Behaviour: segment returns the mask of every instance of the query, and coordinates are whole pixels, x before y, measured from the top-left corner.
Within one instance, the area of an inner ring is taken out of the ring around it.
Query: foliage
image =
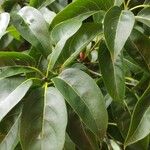
[[[150,45],[150,4],[149,0],[75,0],[6,0],[1,0],[0,3],[0,149],[3,150],[97,150],[146,150],[150,149]]]

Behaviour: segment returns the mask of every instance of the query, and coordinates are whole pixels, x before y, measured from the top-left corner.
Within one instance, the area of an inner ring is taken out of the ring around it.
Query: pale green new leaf
[[[24,150],[30,150],[28,149],[37,150],[62,150],[64,145],[65,139],[65,133],[67,122],[67,113],[64,99],[57,89],[56,89],[52,87],[47,87],[47,83],[43,88],[34,89],[28,96],[25,100],[25,104],[24,105],[21,119],[20,136],[21,140],[21,144]]]
[[[121,10],[121,8],[117,6],[113,6],[106,14],[104,20],[104,33],[106,41],[107,46],[111,54],[112,59],[115,60],[120,53],[124,46],[127,40],[130,35],[134,25],[135,19],[134,15],[131,11],[127,10]]]
[[[137,13],[136,20],[143,23],[149,27],[150,27],[150,7],[142,9],[138,14]]]
[[[55,85],[59,90],[69,104],[79,116],[85,125],[101,140],[104,138],[106,132],[107,126],[107,120],[108,122],[106,107],[105,109],[104,99],[102,94],[101,91],[92,78],[85,73],[78,69],[77,69],[72,68],[64,70],[58,77],[52,79]]]
[[[16,78],[9,78],[7,79],[1,79],[0,82],[0,121],[5,117],[10,110],[20,102],[27,92],[31,86],[32,85],[32,81],[31,80],[27,80],[23,82],[22,82],[18,85],[19,84],[14,84],[18,82],[19,82],[19,78],[18,77],[18,81],[15,81]]]
[[[9,13],[3,12],[5,13],[1,13],[0,16],[0,40],[2,37],[6,32],[6,30],[10,20],[10,16]]]

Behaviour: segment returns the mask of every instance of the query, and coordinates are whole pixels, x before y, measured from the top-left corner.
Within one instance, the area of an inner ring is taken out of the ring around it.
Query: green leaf
[[[17,75],[22,74],[33,72],[38,72],[39,74],[38,70],[35,69],[35,68],[23,66],[13,66],[9,67],[10,66],[6,67],[0,67],[0,79],[5,78],[6,78]]]
[[[121,6],[123,4],[124,0],[115,0],[114,2],[114,6]]]
[[[44,88],[34,89],[28,96],[25,100],[25,103],[23,109],[21,120],[20,135],[22,148],[26,150],[28,149],[37,150],[46,150],[50,149],[55,150],[62,150],[65,140],[65,133],[67,122],[67,113],[64,99],[57,89],[56,89],[52,87],[47,87],[47,83]]]
[[[49,55],[49,61],[50,59],[49,66],[49,70],[52,70],[63,49],[67,40],[76,33],[79,28],[81,27],[82,23],[76,19],[72,19],[65,21],[57,25],[51,32],[51,36],[54,42],[55,43],[56,43],[55,49],[53,50],[52,54]]]
[[[68,19],[75,18],[81,20],[81,21],[84,20],[95,13],[101,10],[108,10],[113,4],[113,0],[85,0],[87,1],[83,0],[76,0],[76,1],[68,5],[64,10],[57,14],[57,15],[54,19],[51,25],[52,25],[52,27],[56,26],[58,24],[63,21]]]
[[[75,150],[75,145],[66,132],[66,137],[64,146],[64,150]]]
[[[120,53],[124,46],[128,38],[129,37],[134,25],[135,19],[134,15],[131,11],[125,10],[121,10],[121,8],[116,6],[113,6],[106,14],[104,20],[104,33],[107,45],[109,50],[111,54],[112,59],[115,60]],[[125,32],[122,31],[126,30],[125,31]]]
[[[30,0],[30,1],[29,5],[36,8],[40,7],[44,7],[51,4],[51,3],[55,1],[56,0]]]
[[[100,49],[99,54],[99,62],[102,75],[104,82],[108,92],[113,99],[114,100],[122,103],[124,98],[125,92],[125,78],[123,64],[123,55],[121,54],[119,54],[115,62],[111,58],[109,51],[106,46],[104,42],[102,42],[99,49]]]
[[[125,146],[131,145],[132,144],[142,139],[147,136],[150,132],[150,128],[149,123],[150,125],[150,118],[149,120],[150,114],[150,100],[149,102],[150,96],[150,87],[148,87],[148,88],[145,92],[141,97],[137,103],[136,105],[133,113],[132,116],[129,129],[128,134],[125,141]]]
[[[32,7],[28,6],[24,6],[16,15],[15,12],[12,16],[13,23],[16,28],[20,33],[22,37],[30,43],[46,57],[50,54],[51,50],[51,44],[50,35],[47,22],[45,20],[41,13],[36,9]]]
[[[62,59],[60,63],[62,62],[63,64],[62,67],[63,68],[67,66],[71,63],[72,63],[72,62],[87,45],[98,35],[102,34],[102,25],[97,23],[86,23],[81,26],[81,27],[77,32],[72,38],[73,39],[70,39],[69,43],[64,47],[64,51],[63,52],[60,59]],[[62,61],[62,60],[66,62],[63,63]],[[68,58],[67,60],[65,59]]]
[[[129,40],[127,42],[125,46],[125,48],[128,53],[138,64],[141,68],[148,72],[149,72],[150,68],[150,48],[149,50],[150,46],[150,40],[147,36],[143,34],[139,31],[135,29],[132,33]]]
[[[107,121],[108,121],[106,108],[105,107],[103,95],[93,79],[85,73],[80,70],[71,68],[65,70],[57,77],[52,79],[55,85],[59,90],[69,104],[79,116],[82,120],[85,125],[96,135],[102,140],[104,137],[106,132],[107,126]]]
[[[73,111],[69,111],[68,122],[67,128],[67,132],[70,137],[75,144],[79,149],[86,150],[98,150],[98,144],[96,140],[96,138],[93,133],[89,132],[80,119]],[[72,150],[71,148],[70,150]]]
[[[5,13],[1,13],[0,16],[0,40],[2,37],[6,32],[5,32],[10,20],[10,16],[9,13],[3,12]]]
[[[16,61],[14,60],[25,63],[27,65],[34,65],[35,64],[35,60],[30,56],[26,54],[18,52],[12,52],[0,51],[0,59],[4,59],[11,60],[9,59]]]
[[[14,122],[12,126],[9,130],[7,134],[6,134],[4,138],[1,142],[0,145],[0,149],[3,150],[10,150],[14,149],[17,144],[19,140],[19,127],[20,119],[20,115],[16,117]]]
[[[13,81],[16,79],[10,78],[11,79],[7,78],[9,79],[4,79],[0,80],[0,86],[1,84],[0,89],[0,121],[4,118],[11,109],[19,103],[25,95],[31,86],[32,85],[32,81],[31,80],[27,80],[23,82],[22,81],[19,85],[15,86],[16,81]]]
[[[150,7],[146,8],[145,8],[140,11],[135,18],[136,18],[136,20],[143,23],[149,27],[150,27]]]
[[[54,12],[49,10],[48,8],[44,7],[43,7],[39,10],[48,24],[51,24],[52,21],[56,15],[56,13],[54,13]]]

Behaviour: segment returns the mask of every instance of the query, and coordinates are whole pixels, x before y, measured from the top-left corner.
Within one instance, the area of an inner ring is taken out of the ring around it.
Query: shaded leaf
[[[123,58],[122,54],[119,54],[115,62],[111,58],[109,51],[106,46],[104,42],[100,44],[99,61],[99,62],[102,75],[104,82],[108,92],[113,99],[114,100],[122,103],[124,98],[125,92],[125,80],[123,64]]]
[[[5,149],[10,150],[14,149],[17,144],[19,140],[19,135],[18,137],[19,133],[19,127],[20,119],[20,115],[15,119],[14,123],[10,129],[5,137],[1,142],[0,145],[0,149],[3,150],[7,150]]]
[[[150,100],[149,102],[150,94],[150,87],[148,87],[148,88],[145,92],[141,97],[137,103],[133,112],[128,133],[125,141],[125,146],[131,145],[132,144],[142,139],[147,136],[150,132],[150,128],[149,123],[150,125],[150,118],[149,120],[150,114]]]
[[[139,31],[135,29],[132,33],[129,40],[127,42],[125,46],[125,48],[130,56],[136,61],[141,68],[148,72],[149,72],[150,66],[150,40],[147,36],[143,34]]]
[[[62,68],[67,67],[65,66],[70,65],[71,62],[76,59],[76,58],[83,49],[98,35],[102,34],[102,25],[97,23],[85,23],[87,24],[83,24],[81,27],[73,37],[72,37],[64,48],[64,50],[61,57],[62,57],[63,61],[65,61],[62,66]]]
[[[70,111],[68,116],[68,120],[67,131],[68,134],[72,140],[76,145],[79,149],[88,150],[96,150],[98,149],[98,145],[95,137],[93,133],[92,133],[84,127],[84,125],[80,119],[75,113]]]

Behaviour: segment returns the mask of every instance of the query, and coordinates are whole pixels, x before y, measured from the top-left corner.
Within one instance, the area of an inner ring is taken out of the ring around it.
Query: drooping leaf
[[[150,27],[150,7],[142,9],[138,14],[137,13],[136,20],[143,23],[149,27]]]
[[[12,16],[13,23],[16,28],[20,33],[22,37],[30,43],[46,57],[50,54],[51,50],[51,45],[50,34],[48,29],[48,25],[41,13],[36,9],[32,7],[28,6],[24,6],[16,15],[15,12]]]
[[[102,42],[99,49],[100,49],[99,54],[99,62],[102,75],[104,82],[108,92],[113,99],[114,100],[122,103],[124,98],[125,92],[125,78],[123,64],[123,55],[121,54],[119,54],[115,62],[111,58],[110,53],[106,46],[104,42]]]
[[[128,38],[129,37],[134,25],[135,19],[134,15],[131,11],[125,10],[121,10],[121,8],[117,6],[113,6],[106,14],[104,20],[104,33],[106,41],[106,43],[111,54],[112,59],[115,60],[120,53],[124,46]],[[125,30],[126,30],[126,32],[122,32]]]
[[[51,4],[51,3],[55,1],[56,0],[30,0],[30,1],[29,5],[36,8],[41,7],[43,7]]]
[[[65,102],[62,96],[57,89],[56,89],[52,87],[47,87],[47,83],[44,88],[34,89],[28,96],[25,100],[25,103],[23,109],[21,120],[20,134],[21,142],[23,149],[42,150],[53,149],[62,150],[65,140],[65,132],[67,121],[67,114],[66,109]]]
[[[102,139],[104,138],[107,126],[107,114],[104,102],[104,99],[102,94],[100,90],[96,84],[94,80],[85,73],[78,69],[77,69],[72,68],[64,70],[58,77],[52,79],[55,85],[59,90],[69,104],[79,116],[82,120],[85,125],[96,135],[100,138],[98,139]]]
[[[23,82],[22,81],[19,85],[18,82],[20,81],[18,77],[18,81],[15,81],[16,78],[9,78],[7,79],[1,79],[0,82],[0,121],[5,117],[10,110],[20,102],[27,92],[31,86],[32,84],[32,80],[27,80]]]
[[[10,16],[9,13],[3,12],[5,13],[1,13],[0,16],[0,40],[2,37],[5,33],[10,20]]]
[[[141,68],[148,72],[149,72],[150,66],[150,40],[147,36],[143,34],[139,31],[135,29],[132,33],[129,40],[127,42],[125,46],[125,48],[128,53],[138,64]]]
[[[150,128],[149,123],[150,125],[150,118],[149,120],[150,114],[150,100],[149,102],[150,94],[150,87],[148,87],[148,88],[145,92],[141,97],[137,103],[134,110],[132,115],[129,129],[125,142],[125,146],[131,145],[132,144],[142,139],[147,136],[150,132]]]
[[[31,65],[31,66],[35,64],[35,60],[30,56],[26,54],[18,52],[12,52],[0,51],[0,59],[14,60],[15,62],[15,60],[21,62],[25,63],[27,65]]]
[[[72,20],[68,20],[63,22],[59,24],[52,30],[51,34],[52,40],[53,38],[54,43],[56,43],[55,49],[53,50],[52,54],[49,55],[50,62],[49,63],[49,70],[53,69],[54,66],[61,53],[62,50],[65,44],[68,39],[69,38],[75,34],[79,28],[80,28],[82,23],[76,19],[70,19]]]
[[[72,18],[76,18],[82,21],[83,20],[87,18],[93,14],[101,10],[108,10],[113,4],[113,0],[85,0],[87,1],[83,0],[76,0],[76,1],[70,4],[62,11],[55,17],[52,23],[52,27],[56,26],[56,25],[65,20]]]
[[[86,23],[81,26],[81,27],[77,32],[72,38],[72,39],[69,40],[67,44],[64,48],[64,50],[61,56],[60,55],[61,59],[60,57],[62,64],[64,61],[64,65],[63,63],[62,67],[63,68],[70,64],[79,54],[89,43],[90,42],[98,35],[102,34],[102,25],[97,23]]]

